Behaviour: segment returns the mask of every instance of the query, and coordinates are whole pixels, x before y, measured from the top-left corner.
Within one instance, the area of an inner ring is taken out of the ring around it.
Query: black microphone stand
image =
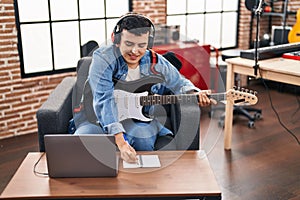
[[[255,51],[254,55],[255,65],[253,66],[254,70],[254,75],[257,76],[257,72],[259,68],[258,60],[259,58],[258,45],[259,47],[259,31],[260,23],[260,19],[263,9],[263,0],[260,0],[259,4],[255,10],[254,10],[257,21],[256,19],[256,40],[254,44]]]

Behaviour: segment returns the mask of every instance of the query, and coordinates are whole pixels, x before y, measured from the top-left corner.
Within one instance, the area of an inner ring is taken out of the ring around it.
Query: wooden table
[[[160,151],[156,152],[149,152],[148,154],[158,154],[162,167],[160,168],[150,168],[124,169],[120,161],[119,175],[114,178],[50,178],[47,176],[42,176],[36,175],[33,171],[33,167],[42,154],[40,153],[29,153],[1,195],[0,199],[21,199],[28,198],[32,199],[71,198],[143,198],[147,197],[162,198],[198,198],[209,197],[209,199],[221,199],[221,193],[205,153],[202,151]],[[36,169],[38,172],[47,172],[47,168],[45,156],[43,156]],[[142,153],[147,154],[147,152]]]
[[[300,61],[290,59],[286,59],[279,57],[281,58],[275,58],[264,60],[258,61],[259,66],[260,70],[258,70],[256,78],[262,78],[276,81],[300,86]],[[227,73],[226,90],[232,89],[234,85],[234,75],[235,73],[247,75],[254,76],[254,67],[255,61],[238,57],[236,58],[226,59],[227,64]],[[232,132],[233,107],[233,104],[227,101],[225,112],[224,143],[224,147],[227,151],[231,149]]]

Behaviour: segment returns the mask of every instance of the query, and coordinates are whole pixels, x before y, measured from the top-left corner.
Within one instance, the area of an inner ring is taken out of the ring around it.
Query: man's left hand
[[[198,100],[199,100],[198,102],[199,106],[203,107],[208,106],[212,104],[215,104],[213,105],[217,104],[217,101],[215,99],[211,99],[207,96],[211,94],[211,90],[203,90],[199,92],[198,93],[199,97]]]

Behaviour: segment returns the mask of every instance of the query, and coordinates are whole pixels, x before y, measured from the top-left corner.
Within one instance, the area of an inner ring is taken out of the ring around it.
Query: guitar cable
[[[297,111],[298,113],[300,109],[300,101],[299,96],[296,95],[297,101],[298,103],[298,107],[291,116],[293,119],[294,115],[296,115]],[[296,123],[297,121],[297,120],[293,122],[291,123]],[[296,94],[296,91],[295,92]]]
[[[44,151],[41,156],[39,158],[34,165],[33,170],[34,174],[40,176],[48,176],[48,173],[46,172],[40,172],[36,170],[37,165],[38,165],[42,158],[46,155]]]
[[[273,104],[273,103],[269,89],[269,88],[266,83],[264,79],[262,78],[261,79],[261,80],[268,94],[268,96],[270,103],[272,109],[276,116],[278,120],[278,121],[283,128],[295,139],[299,146],[300,144],[300,142],[296,135],[287,127],[286,126],[281,120],[281,119],[278,113]],[[298,110],[299,112],[300,102],[300,101],[298,97],[296,97],[298,102],[298,108],[294,114],[292,115],[295,115]],[[262,76],[261,69],[259,68],[258,67],[260,76],[261,78]]]

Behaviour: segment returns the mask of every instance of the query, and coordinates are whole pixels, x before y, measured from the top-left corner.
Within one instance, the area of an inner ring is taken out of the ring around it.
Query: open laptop
[[[49,177],[53,178],[64,177],[115,177],[118,173],[118,158],[114,135],[97,134],[93,135],[80,135],[60,134],[44,135],[48,170]]]

